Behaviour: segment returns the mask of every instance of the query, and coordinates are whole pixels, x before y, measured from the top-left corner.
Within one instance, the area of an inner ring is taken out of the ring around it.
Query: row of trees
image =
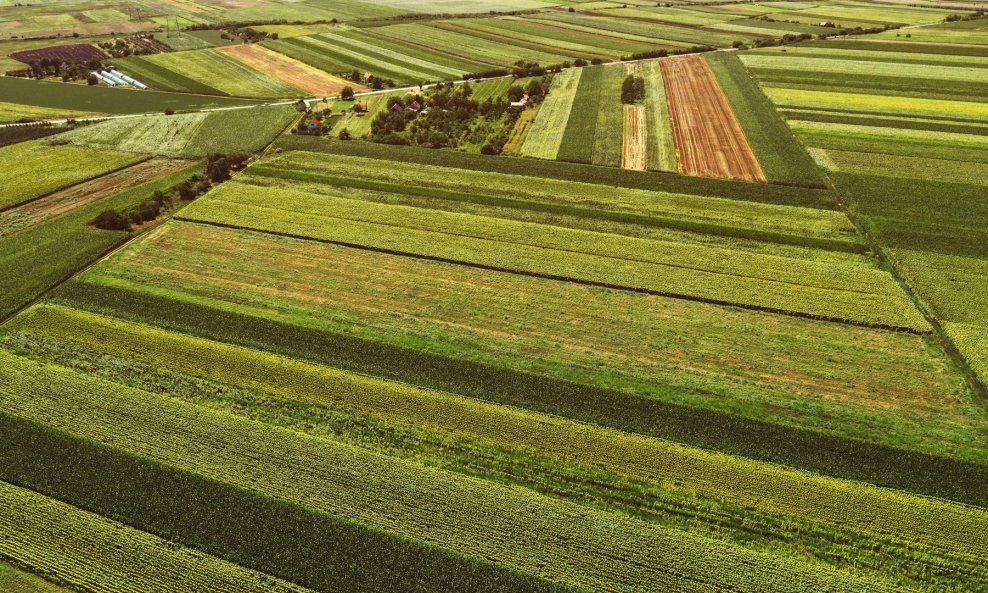
[[[149,197],[136,205],[124,210],[107,209],[100,213],[93,221],[95,227],[106,230],[128,231],[132,226],[155,220],[162,212],[172,207],[176,199],[184,201],[190,201],[205,193],[215,184],[229,179],[233,170],[240,169],[249,157],[245,155],[224,155],[214,154],[207,156],[204,175],[197,174],[165,191],[157,190]]]

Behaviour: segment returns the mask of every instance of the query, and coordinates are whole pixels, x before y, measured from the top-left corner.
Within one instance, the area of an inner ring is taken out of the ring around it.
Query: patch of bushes
[[[633,104],[644,99],[645,93],[645,83],[643,78],[629,74],[624,80],[622,84],[621,99],[623,104]]]
[[[102,230],[129,231],[133,225],[137,225],[154,220],[173,205],[176,198],[183,201],[191,201],[208,191],[212,185],[229,179],[232,171],[241,168],[248,157],[244,155],[218,155],[214,154],[207,157],[204,175],[195,175],[166,191],[157,190],[148,198],[125,210],[107,209],[98,214],[91,224]]]

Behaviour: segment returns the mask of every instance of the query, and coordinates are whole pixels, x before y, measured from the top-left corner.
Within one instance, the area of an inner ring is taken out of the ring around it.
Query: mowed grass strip
[[[342,444],[248,421],[61,369],[3,354],[5,368],[11,371],[1,384],[4,412],[186,471],[318,511],[343,516],[380,529],[471,557],[496,559],[500,565],[585,590],[621,592],[668,588],[743,591],[789,591],[794,584],[823,591],[892,591],[892,587],[834,570],[747,552],[741,548],[527,492],[424,467]],[[603,549],[607,551],[607,564],[601,562]]]
[[[153,591],[190,592],[211,591],[229,593],[254,592],[305,593],[304,589],[189,548],[178,546],[169,541],[6,482],[0,481],[0,554],[22,566],[75,589],[97,592],[141,593]]]
[[[14,320],[6,329],[18,335],[13,343],[21,345],[35,335],[154,367],[261,392],[285,399],[417,428],[428,427],[455,438],[466,437],[633,476],[668,490],[679,490],[801,520],[808,520],[859,533],[868,533],[937,549],[973,564],[988,551],[983,532],[988,524],[988,511],[811,474],[777,466],[521,410],[293,360],[265,352],[229,345],[56,305],[37,305]]]
[[[888,274],[874,269],[836,269],[823,265],[816,270],[809,262],[735,253],[592,232],[416,208],[349,201],[345,199],[237,185],[231,185],[200,200],[182,212],[181,219],[270,232],[502,270],[660,294],[878,326],[927,331],[929,327]],[[835,276],[851,281],[844,285]]]
[[[0,148],[0,177],[3,181],[3,190],[0,194],[0,211],[72,184],[96,177],[135,162],[139,157],[122,151],[93,149],[66,145],[49,145],[45,140],[36,140],[12,145]]]
[[[946,359],[919,336],[795,318],[492,271],[191,223],[168,224],[87,272],[84,282],[147,293],[317,330],[335,332],[409,348],[666,401],[818,430],[825,422],[836,433],[951,456],[984,458],[977,427],[985,422],[983,411],[972,408],[960,377],[946,371]],[[900,401],[895,413],[888,412],[887,399]],[[748,331],[738,335],[738,323]]]
[[[521,156],[548,159],[555,159],[558,155],[579,83],[580,78],[585,69],[571,68],[564,70],[553,77],[549,93],[537,115],[519,153]]]

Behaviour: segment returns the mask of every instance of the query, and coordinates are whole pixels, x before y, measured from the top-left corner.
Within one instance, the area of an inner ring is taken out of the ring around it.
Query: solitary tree
[[[342,100],[352,100],[354,97],[354,92],[353,88],[349,86],[346,86],[342,88],[340,96]]]

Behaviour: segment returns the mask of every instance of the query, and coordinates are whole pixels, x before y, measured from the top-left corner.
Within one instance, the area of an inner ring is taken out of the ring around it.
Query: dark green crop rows
[[[557,160],[579,163],[591,163],[597,127],[598,114],[601,108],[604,83],[604,67],[593,67],[582,71],[569,117],[557,156]]]
[[[349,336],[339,335],[134,292],[74,282],[60,288],[55,298],[86,309],[101,311],[224,342],[260,348],[345,369],[516,406],[637,433],[665,438],[734,454],[805,468],[837,476],[988,507],[988,492],[982,486],[988,479],[986,466],[760,422],[716,412],[690,408],[629,394],[398,347]]]
[[[32,490],[213,555],[327,593],[342,591],[393,592],[418,591],[532,593],[568,590],[535,578],[484,562],[463,558],[427,545],[381,532],[325,513],[318,512],[166,466],[4,414],[0,412],[0,479]]]

